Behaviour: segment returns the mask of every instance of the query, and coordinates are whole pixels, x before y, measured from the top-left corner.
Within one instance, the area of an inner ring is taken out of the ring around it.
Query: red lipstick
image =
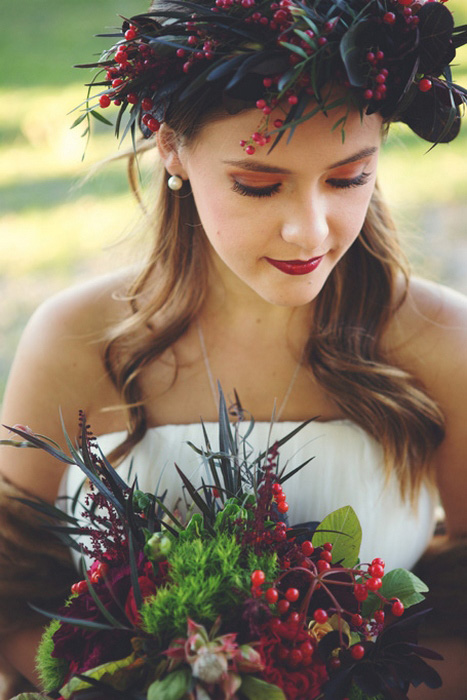
[[[324,257],[324,255],[304,261],[302,260],[278,260],[266,257],[265,258],[270,264],[286,274],[293,275],[304,275],[309,273],[316,269],[316,268]]]

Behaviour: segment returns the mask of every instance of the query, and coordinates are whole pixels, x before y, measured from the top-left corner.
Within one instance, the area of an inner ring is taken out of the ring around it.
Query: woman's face
[[[335,111],[327,117],[321,113],[300,124],[288,144],[287,133],[269,155],[267,146],[257,147],[255,155],[246,155],[238,143],[257,129],[260,111],[249,111],[205,125],[194,143],[179,148],[178,155],[182,169],[174,170],[189,180],[202,224],[211,246],[213,263],[227,290],[251,299],[251,290],[271,304],[282,306],[301,306],[312,301],[320,291],[332,270],[360,233],[374,187],[381,136],[381,117],[374,115],[361,119],[358,113],[351,113],[347,119],[344,144],[339,129],[332,131],[332,126],[342,115]]]

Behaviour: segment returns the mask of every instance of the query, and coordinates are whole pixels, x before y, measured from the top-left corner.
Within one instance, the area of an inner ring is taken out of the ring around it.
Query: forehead
[[[261,110],[248,110],[236,115],[223,116],[207,123],[201,130],[189,149],[196,158],[210,158],[223,161],[231,159],[251,162],[253,170],[255,162],[261,161],[271,167],[296,170],[305,167],[317,167],[326,166],[346,160],[356,153],[372,149],[380,145],[382,134],[382,119],[378,114],[362,115],[356,110],[348,112],[345,108],[332,110],[328,114],[318,113],[298,125],[291,136],[290,130],[286,131],[277,145],[271,151],[270,146],[276,137],[273,132],[269,145],[256,146],[255,155],[246,155],[240,141],[247,141],[258,128],[261,118]],[[286,118],[282,108],[276,108],[270,116],[270,130],[274,130],[274,120]],[[333,128],[345,115],[345,125],[343,131],[340,125]]]

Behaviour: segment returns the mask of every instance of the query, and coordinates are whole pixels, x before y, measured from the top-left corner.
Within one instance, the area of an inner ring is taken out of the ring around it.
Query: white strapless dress
[[[363,532],[360,560],[365,563],[378,556],[385,560],[387,571],[398,567],[411,568],[423,553],[434,532],[436,497],[427,487],[423,487],[415,507],[401,498],[396,478],[385,479],[381,446],[365,431],[350,420],[337,420],[327,422],[311,422],[280,449],[279,465],[289,471],[311,457],[312,461],[284,484],[289,510],[288,514],[290,524],[321,520],[334,509],[350,504],[358,515]],[[131,480],[137,475],[139,489],[161,495],[167,489],[166,505],[171,508],[182,493],[181,482],[174,467],[175,462],[196,485],[213,482],[203,466],[201,459],[187,443],[191,442],[198,447],[205,447],[201,424],[177,424],[150,428],[144,437],[117,469],[126,480],[131,472]],[[300,424],[292,422],[275,423],[269,441],[270,423],[256,423],[248,439],[254,457]],[[70,467],[65,475],[61,493],[72,497],[83,482],[83,473],[76,467]],[[125,432],[117,432],[98,436],[98,442],[103,452],[108,453],[124,440]],[[205,423],[206,428],[213,450],[218,448],[218,423]]]

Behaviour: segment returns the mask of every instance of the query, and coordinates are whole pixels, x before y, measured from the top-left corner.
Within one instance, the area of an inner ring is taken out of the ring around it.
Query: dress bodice
[[[290,471],[311,457],[314,457],[303,469],[284,484],[289,510],[290,524],[322,520],[329,512],[346,505],[352,505],[362,524],[363,536],[360,558],[362,562],[369,562],[375,557],[383,557],[389,570],[398,567],[411,568],[424,551],[433,533],[435,517],[435,498],[426,486],[422,488],[415,507],[401,498],[398,481],[393,477],[386,481],[383,464],[382,448],[370,435],[350,420],[336,420],[327,422],[311,422],[280,448],[279,465]],[[138,488],[161,495],[167,489],[166,505],[171,508],[181,494],[181,482],[174,467],[175,462],[195,485],[212,482],[199,456],[187,443],[191,442],[198,447],[205,447],[201,424],[163,425],[151,428],[117,469],[124,478],[138,476]],[[283,422],[273,424],[271,436],[269,423],[256,423],[248,439],[254,457],[274,442],[292,431],[299,423]],[[82,472],[76,467],[71,467],[66,474],[63,491],[69,496],[74,495],[83,479]],[[125,433],[118,432],[98,436],[98,443],[104,453],[108,453],[124,440]],[[218,423],[206,423],[205,427],[214,450],[218,447]]]

